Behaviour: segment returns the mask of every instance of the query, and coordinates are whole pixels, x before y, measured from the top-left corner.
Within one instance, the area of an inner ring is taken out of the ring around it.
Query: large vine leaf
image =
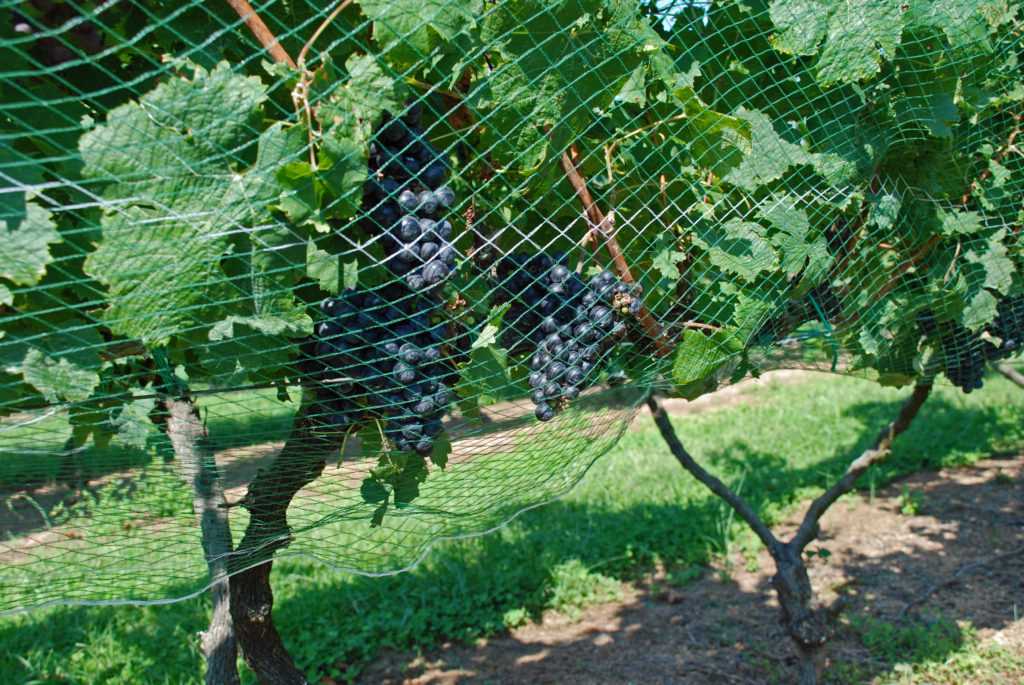
[[[735,137],[735,143],[743,153],[742,161],[725,176],[723,180],[751,193],[764,185],[780,180],[791,168],[802,165],[810,165],[827,180],[834,182],[843,180],[854,172],[849,164],[834,154],[818,154],[807,151],[802,147],[785,139],[777,133],[769,117],[761,111],[740,109],[735,116],[748,124],[750,133],[749,141],[742,137]]]
[[[196,67],[190,77],[172,78],[141,98],[111,111],[105,124],[86,134],[79,143],[85,164],[84,175],[103,184],[102,240],[86,262],[86,272],[108,287],[109,304],[102,317],[114,333],[137,338],[149,345],[165,345],[174,335],[209,329],[213,340],[232,336],[234,325],[241,322],[267,336],[296,335],[308,329],[309,321],[296,304],[289,289],[305,271],[305,242],[273,217],[270,210],[288,190],[277,182],[277,171],[297,152],[302,140],[279,124],[259,132],[260,108],[267,96],[259,79],[237,75],[224,63],[209,71]],[[255,163],[245,161],[255,146]]]
[[[38,283],[46,273],[46,268],[53,260],[50,246],[62,241],[52,214],[38,203],[27,189],[36,183],[42,181],[44,169],[39,163],[17,153],[9,146],[0,147],[0,182],[9,187],[7,192],[0,193],[0,277],[18,286],[32,286]],[[5,285],[0,284],[0,303],[9,304],[12,300],[10,292]],[[22,191],[14,190],[20,187],[27,190]]]
[[[401,65],[410,65],[425,59],[437,49],[446,46],[455,36],[471,27],[482,11],[483,0],[360,0],[359,4],[366,16],[374,22],[374,38],[382,47],[390,59]]]
[[[515,0],[498,4],[481,23],[481,40],[501,58],[501,65],[475,87],[469,99],[475,107],[489,112],[487,132],[498,161],[519,166],[525,172],[534,171],[549,156],[549,144],[557,148],[583,131],[596,114],[608,108],[648,55],[660,50],[662,41],[638,15],[635,4],[620,0],[569,2],[562,0]]]
[[[761,273],[769,271],[777,266],[776,255],[766,238],[764,228],[756,223],[732,219],[717,228],[701,227],[694,234],[694,243],[705,251],[710,262],[727,273],[735,275],[744,281],[751,282]]]
[[[824,86],[856,82],[878,73],[884,56],[893,56],[899,42],[903,27],[903,13],[900,2],[889,0],[838,0],[833,2],[827,25],[825,43],[820,52],[817,67],[817,80]]]
[[[397,114],[403,110],[402,92],[396,80],[385,71],[374,55],[351,55],[345,62],[346,76],[318,108],[318,115],[325,128],[321,140],[317,172],[322,188],[318,189],[317,195],[329,194],[330,201],[323,211],[330,216],[350,217],[359,209],[362,196],[361,190],[367,174],[368,145],[375,126],[385,111]],[[292,162],[289,167],[308,176],[312,175],[309,165],[303,162]],[[321,205],[321,197],[316,197],[315,207]]]

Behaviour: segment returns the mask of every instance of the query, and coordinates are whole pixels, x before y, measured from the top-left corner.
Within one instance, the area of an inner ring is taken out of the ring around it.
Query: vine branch
[[[634,283],[635,281],[619,245],[610,227],[610,215],[606,216],[597,205],[589,191],[585,180],[570,156],[567,150],[561,155],[561,164],[568,180],[576,192],[583,206],[586,217],[590,226],[588,243],[595,245],[599,233],[606,249],[620,278],[627,283]],[[657,354],[664,356],[672,353],[672,346],[668,344],[660,327],[646,307],[642,306],[637,318],[649,337],[653,340]],[[575,153],[575,145],[571,148]]]
[[[730,489],[725,483],[701,467],[688,452],[679,439],[663,406],[654,396],[650,395],[647,400],[647,405],[658,428],[670,451],[683,467],[717,496],[729,504],[757,535],[766,548],[774,555],[780,546],[780,542],[764,522],[744,498]]]
[[[932,391],[932,384],[919,384],[901,408],[897,417],[880,431],[871,447],[866,450],[850,464],[841,478],[816,499],[810,505],[791,543],[799,553],[818,535],[820,519],[832,504],[841,496],[853,490],[856,480],[871,466],[886,458],[896,437],[907,429]]]
[[[192,400],[187,398],[167,398],[164,403],[168,411],[166,432],[172,444],[180,477],[193,490],[193,507],[199,519],[202,543],[211,581],[210,591],[213,605],[209,628],[201,634],[201,648],[206,660],[206,685],[236,685],[240,682],[237,667],[237,643],[229,604],[230,594],[226,560],[231,553],[232,541],[224,494],[207,429],[201,420]]]
[[[996,364],[997,371],[1009,380],[1024,389],[1024,374],[1019,372],[1007,363]]]
[[[269,53],[275,61],[286,64],[292,68],[298,67],[247,0],[226,0],[243,21],[257,40]]]
[[[306,685],[306,679],[294,664],[273,622],[273,596],[270,578],[274,553],[292,542],[291,529],[287,519],[287,512],[291,502],[301,489],[319,477],[326,465],[328,457],[335,454],[340,446],[340,437],[318,434],[315,429],[315,404],[305,389],[301,407],[295,418],[290,435],[271,465],[259,471],[250,484],[241,504],[249,511],[250,519],[243,537],[231,559],[230,572],[231,614],[245,661],[262,682],[278,685]]]
[[[800,656],[798,682],[802,685],[816,685],[822,662],[822,649],[831,634],[834,618],[842,606],[842,599],[825,606],[815,597],[803,557],[803,549],[820,534],[819,520],[832,504],[842,495],[852,490],[858,477],[872,465],[878,463],[889,453],[893,440],[908,428],[932,390],[930,385],[918,385],[902,406],[896,418],[881,431],[873,444],[849,465],[842,477],[811,504],[794,536],[787,542],[781,542],[745,499],[699,465],[686,450],[679,439],[664,409],[653,394],[648,395],[647,404],[662,437],[671,452],[685,469],[717,496],[726,502],[747,524],[769,551],[775,565],[772,583],[778,597],[784,625]]]

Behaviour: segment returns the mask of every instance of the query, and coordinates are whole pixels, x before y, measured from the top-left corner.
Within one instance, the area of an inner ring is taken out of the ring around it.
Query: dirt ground
[[[902,626],[940,616],[971,622],[983,644],[996,644],[1024,656],[1024,459],[1023,455],[979,461],[974,467],[913,475],[869,497],[854,494],[837,503],[822,521],[822,539],[809,550],[826,549],[828,556],[815,555],[809,571],[816,591],[828,599],[841,593],[848,601],[828,649],[830,674],[840,682],[871,682],[875,675],[894,680],[893,665],[879,660],[849,623],[868,617]],[[657,577],[624,588],[622,601],[589,608],[577,622],[555,614],[498,638],[467,645],[449,644],[423,655],[393,653],[383,656],[364,674],[363,683],[416,685],[466,683],[525,684],[551,683],[680,684],[793,682],[795,659],[778,620],[778,609],[770,587],[771,559],[762,551],[755,564],[738,554],[718,561],[702,578],[683,587],[672,587]],[[1024,682],[1024,673],[1014,672],[983,681],[1008,684]],[[795,513],[781,529],[790,533],[799,519]]]

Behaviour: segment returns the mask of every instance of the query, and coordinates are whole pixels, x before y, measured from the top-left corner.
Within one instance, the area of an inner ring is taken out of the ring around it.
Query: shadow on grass
[[[684,505],[640,501],[619,506],[563,500],[525,514],[496,535],[438,546],[421,566],[409,573],[379,579],[338,575],[315,563],[284,558],[275,565],[276,620],[296,661],[315,678],[354,679],[385,650],[429,650],[446,641],[461,643],[502,632],[525,618],[537,619],[547,609],[571,610],[592,601],[591,589],[609,579],[639,579],[662,564],[672,569],[705,563],[730,540],[728,515],[720,501],[706,498]],[[550,681],[558,655],[573,659],[580,671],[561,674],[563,681],[592,679],[597,682],[747,682],[786,681],[792,662],[766,587],[750,593],[725,579],[715,592],[706,579],[687,590],[690,601],[701,605],[700,622],[670,622],[679,611],[672,608],[662,624],[643,625],[645,606],[624,607],[608,643],[589,635],[526,653],[521,650],[501,666],[503,683]],[[165,607],[60,609],[0,623],[0,681],[77,682],[67,674],[81,650],[122,650],[122,682],[196,682],[200,667],[192,637],[205,623],[205,601],[193,600]],[[897,442],[887,479],[917,468],[962,462],[964,450],[972,454],[995,450],[1020,437],[1021,427],[999,410],[965,408],[935,396],[913,428]],[[760,453],[742,442],[696,458],[717,470],[743,474],[744,491],[762,512],[791,503],[807,486],[820,486],[828,476],[840,473],[856,450],[829,453],[811,468],[789,469],[786,455]],[[922,549],[894,555],[870,568],[850,565],[850,575],[891,569],[893,587],[907,581],[898,572],[915,558],[926,564],[930,557],[955,554],[956,538],[935,539],[939,552]],[[858,404],[847,411],[865,426],[861,449],[899,408],[899,402]],[[665,651],[635,668],[615,654],[636,635],[665,639]],[[929,633],[920,659],[935,659],[961,648],[964,635],[946,631],[936,639]],[[999,626],[1009,620],[968,615],[958,616],[982,625]],[[78,682],[116,681],[84,673]],[[872,656],[881,672],[891,667],[884,657]],[[953,508],[946,513],[954,523],[958,512]],[[683,660],[671,657],[673,645]]]

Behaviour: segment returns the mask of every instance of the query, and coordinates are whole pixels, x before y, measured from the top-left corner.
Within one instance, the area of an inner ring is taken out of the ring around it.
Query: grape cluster
[[[925,310],[918,315],[918,326],[926,337],[937,337],[942,359],[942,369],[949,381],[966,393],[982,388],[986,362],[1004,358],[1018,351],[1024,338],[1024,296],[1005,297],[997,303],[997,317],[984,329],[988,336],[998,338],[998,343],[985,338],[982,332],[974,333],[957,322],[949,321],[937,322],[932,310]]]
[[[991,335],[1000,340],[998,345],[991,342],[985,341],[985,351],[986,357],[992,360],[1001,359],[1020,351],[1024,342],[1024,295],[1012,297],[1006,297],[1000,300],[997,305],[997,315],[988,328]]]
[[[368,164],[371,179],[364,186],[363,205],[368,211],[366,224],[371,233],[378,235],[385,255],[385,264],[391,272],[403,278],[410,289],[416,292],[429,291],[444,283],[456,265],[457,253],[452,241],[452,224],[443,216],[455,201],[454,192],[445,184],[448,173],[446,164],[437,151],[425,140],[421,126],[421,107],[412,104],[400,118],[386,114],[371,143]]]
[[[429,454],[442,428],[442,418],[454,397],[451,387],[457,379],[457,374],[449,359],[442,354],[443,326],[430,323],[430,310],[420,297],[403,293],[393,286],[379,294],[369,290],[347,290],[336,298],[327,298],[320,307],[327,319],[316,327],[315,356],[320,366],[320,400],[326,425],[337,428],[352,425],[363,415],[386,420],[385,435],[398,450]]]
[[[500,298],[511,303],[503,321],[507,324],[502,342],[511,350],[531,349],[529,382],[536,416],[541,421],[551,420],[558,410],[573,400],[597,377],[597,366],[605,352],[627,333],[626,317],[638,314],[641,304],[638,287],[621,281],[605,270],[585,282],[556,257],[541,255],[510,255],[498,261],[497,272],[500,283]]]
[[[949,381],[966,393],[982,387],[985,367],[985,358],[978,343],[977,335],[971,333],[969,329],[953,321],[937,321],[933,312],[926,309],[918,314],[917,319],[918,327],[926,337],[937,337],[941,359],[942,369]]]

